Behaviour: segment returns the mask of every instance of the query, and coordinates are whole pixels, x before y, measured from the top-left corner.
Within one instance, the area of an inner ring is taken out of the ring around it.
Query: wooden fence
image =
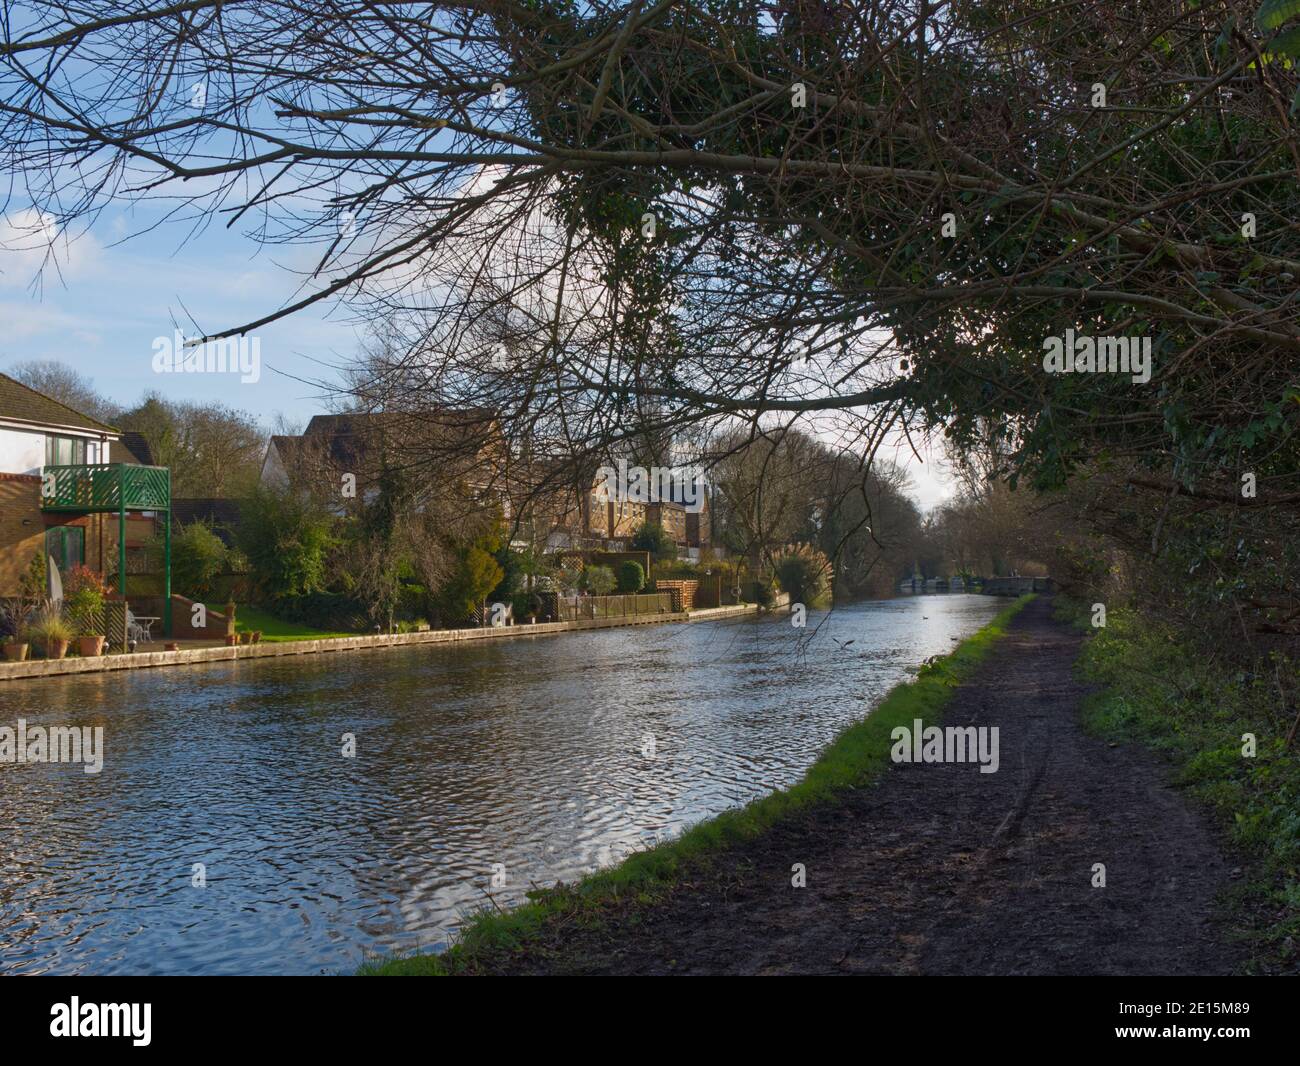
[[[671,613],[673,609],[671,593],[659,593],[572,597],[558,597],[557,620],[567,622],[594,619],[606,619]]]

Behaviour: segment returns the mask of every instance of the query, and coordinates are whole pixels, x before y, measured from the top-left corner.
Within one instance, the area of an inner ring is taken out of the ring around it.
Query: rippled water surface
[[[799,779],[822,747],[925,659],[983,625],[1002,605],[990,598],[954,594],[872,602],[809,615],[807,630],[795,631],[787,617],[641,627],[457,646],[448,645],[0,683],[0,725],[103,725],[105,757],[103,772],[87,775],[79,766],[0,764],[0,973],[348,973],[370,953],[441,947],[462,916],[494,897],[505,906],[533,885],[571,879],[695,822]],[[340,755],[345,733],[356,735],[356,758]],[[206,888],[191,886],[196,862],[206,867]],[[507,885],[491,890],[495,864]]]

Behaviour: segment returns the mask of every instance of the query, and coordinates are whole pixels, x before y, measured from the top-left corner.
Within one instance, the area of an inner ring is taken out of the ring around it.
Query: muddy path
[[[974,763],[893,764],[877,785],[850,793],[842,803],[817,808],[725,853],[652,907],[626,907],[600,925],[560,928],[506,968],[516,972],[631,974],[698,973],[773,974],[1222,974],[1232,972],[1245,949],[1230,948],[1212,917],[1214,895],[1230,881],[1232,864],[1205,819],[1170,785],[1162,757],[1134,746],[1114,746],[1085,734],[1078,721],[1084,688],[1071,674],[1081,637],[1052,619],[1050,602],[1040,598],[1021,612],[989,658],[953,696],[944,724],[999,727],[1000,768],[984,775]],[[807,887],[791,887],[794,863],[806,866]],[[1106,887],[1093,887],[1096,863],[1105,865]]]

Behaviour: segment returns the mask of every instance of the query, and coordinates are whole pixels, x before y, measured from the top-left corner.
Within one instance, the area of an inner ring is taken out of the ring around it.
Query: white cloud
[[[61,333],[70,336],[95,335],[88,332],[93,323],[85,318],[66,312],[52,304],[20,300],[16,301],[0,301],[0,319],[4,324],[4,331],[0,343],[7,345],[11,342],[41,336]]]
[[[80,278],[92,273],[100,263],[103,249],[98,240],[88,232],[73,234],[59,227],[54,216],[33,208],[27,208],[0,217],[0,287],[21,288],[38,284],[47,287]]]

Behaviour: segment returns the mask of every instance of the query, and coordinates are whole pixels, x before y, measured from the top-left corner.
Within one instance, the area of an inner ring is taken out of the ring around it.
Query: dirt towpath
[[[1078,721],[1084,688],[1071,674],[1081,637],[1052,619],[1050,601],[1039,598],[1022,611],[977,673],[954,693],[943,724],[999,727],[1000,769],[983,775],[975,763],[892,765],[878,784],[792,819],[723,856],[655,905],[618,912],[599,928],[561,928],[508,968],[517,972],[628,974],[705,973],[766,974],[1221,974],[1231,972],[1239,958],[1211,917],[1213,899],[1230,877],[1230,864],[1206,821],[1169,783],[1162,758],[1136,746],[1115,746],[1085,734]],[[791,887],[791,867],[806,866],[807,887]],[[1106,888],[1093,887],[1095,863],[1105,864]]]

